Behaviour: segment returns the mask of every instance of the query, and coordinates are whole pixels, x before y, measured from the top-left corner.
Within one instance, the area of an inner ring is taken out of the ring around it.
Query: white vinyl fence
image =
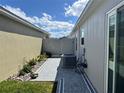
[[[74,54],[74,39],[64,38],[59,39],[53,38],[47,38],[49,39],[44,39],[43,42],[43,49],[44,53],[45,51],[49,52],[53,55],[66,54]]]

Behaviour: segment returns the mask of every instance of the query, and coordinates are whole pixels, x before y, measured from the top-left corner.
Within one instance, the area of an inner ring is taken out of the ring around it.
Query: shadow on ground
[[[57,81],[63,78],[64,80],[64,93],[90,93],[82,77],[81,78],[81,74],[77,72],[75,66],[74,68],[70,67],[67,67],[63,66],[63,61],[61,60],[57,70],[56,79],[55,80]]]
[[[38,78],[37,78],[32,81],[59,81],[60,79],[64,79],[64,93],[90,93],[85,83],[83,78],[82,78],[81,74],[76,72],[75,69],[76,68],[72,68],[63,66],[63,62],[62,62],[61,58],[49,58],[36,72],[37,73],[39,74]]]

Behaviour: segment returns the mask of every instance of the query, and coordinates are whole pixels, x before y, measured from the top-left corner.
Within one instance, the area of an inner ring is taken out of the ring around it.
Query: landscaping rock
[[[33,78],[35,78],[39,75],[38,74],[34,74],[35,71],[36,73],[36,70],[46,61],[42,61],[40,62],[36,62],[36,65],[32,66],[32,68],[31,73],[28,73],[23,76],[24,75],[19,76],[18,74],[14,74],[14,75],[9,77],[7,80],[11,80],[24,81],[28,81]]]

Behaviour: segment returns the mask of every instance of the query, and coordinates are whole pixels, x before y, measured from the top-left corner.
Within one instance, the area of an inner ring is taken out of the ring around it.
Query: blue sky
[[[12,12],[21,17],[25,19],[33,24],[34,24],[47,31],[51,34],[51,37],[55,37],[57,38],[62,37],[68,35],[71,31],[82,10],[83,10],[88,0],[0,0],[0,5]]]

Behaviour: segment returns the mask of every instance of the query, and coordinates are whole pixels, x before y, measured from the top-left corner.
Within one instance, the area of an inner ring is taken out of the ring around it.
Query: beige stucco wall
[[[40,54],[41,46],[41,38],[37,38],[21,35],[8,33],[6,32],[0,32],[0,80],[6,79],[9,76],[17,72],[24,63],[26,59],[27,61],[30,58],[32,58]]]
[[[25,60],[27,60],[31,58],[35,57],[40,54],[41,50],[42,43],[42,39],[43,35],[34,29],[28,27],[20,23],[14,21],[8,18],[1,15],[0,16],[0,81],[6,79],[10,76],[18,72],[18,71],[25,62]]]

